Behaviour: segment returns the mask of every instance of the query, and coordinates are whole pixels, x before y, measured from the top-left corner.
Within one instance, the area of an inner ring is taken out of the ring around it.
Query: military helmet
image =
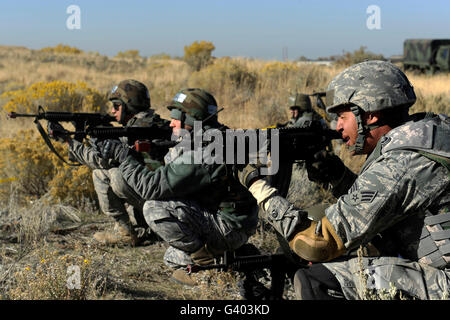
[[[180,117],[176,111],[178,110],[185,114],[186,121],[185,123],[192,126],[194,120],[202,121],[209,117],[217,111],[217,103],[214,97],[209,93],[203,89],[197,88],[187,88],[178,92],[172,100],[170,105],[167,108],[172,111],[171,117],[176,119]],[[217,115],[211,117],[217,119]]]
[[[339,108],[344,105],[355,105],[367,112],[372,112],[397,107],[409,107],[415,103],[416,97],[413,87],[410,83],[405,74],[396,66],[386,61],[373,60],[359,63],[349,67],[344,70],[339,74],[329,83],[326,96],[327,104],[327,112],[336,113]]]
[[[113,102],[117,101],[126,107],[127,113],[135,114],[147,110],[151,107],[150,96],[149,92],[146,86],[142,83],[136,80],[129,79],[122,81],[112,89],[108,96],[108,100]]]
[[[310,99],[308,95],[297,93],[289,98],[290,109],[297,108],[301,111],[311,111],[312,107]]]

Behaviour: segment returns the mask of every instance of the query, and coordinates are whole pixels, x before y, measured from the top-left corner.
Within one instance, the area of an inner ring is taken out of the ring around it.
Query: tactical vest
[[[427,158],[438,163],[447,169],[447,172],[450,178],[450,118],[445,115],[436,115],[428,113],[420,116],[416,114],[416,119],[392,130],[381,139],[372,153],[367,160],[362,168],[360,173],[364,171],[372,162],[384,153],[394,150],[409,150],[417,152]],[[431,212],[428,208],[424,208],[425,212],[424,223],[420,237],[417,252],[418,261],[441,269],[450,266],[450,209],[447,202],[446,207],[439,208],[438,212]],[[436,194],[434,199],[437,199],[442,194]]]

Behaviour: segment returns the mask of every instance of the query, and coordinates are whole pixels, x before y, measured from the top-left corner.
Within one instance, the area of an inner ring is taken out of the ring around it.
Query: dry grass
[[[54,159],[48,154],[40,160],[34,153],[44,154],[48,151],[36,136],[28,136],[23,144],[18,142],[26,136],[18,130],[36,128],[31,120],[6,120],[3,108],[0,120],[0,131],[2,142],[0,189],[3,206],[0,211],[0,268],[0,294],[0,298],[37,299],[238,299],[235,274],[211,271],[199,274],[200,286],[191,290],[168,282],[171,271],[161,263],[165,248],[163,243],[141,248],[101,248],[93,244],[92,235],[95,230],[104,229],[107,223],[93,204],[92,194],[79,192],[70,206],[64,200],[75,182],[78,191],[84,187],[76,181],[89,180],[89,173],[73,171],[69,176],[63,166],[54,164]],[[120,81],[127,78],[133,78],[144,82],[150,90],[153,108],[165,118],[170,115],[165,106],[179,89],[190,86],[202,87],[210,91],[225,110],[219,114],[219,120],[232,128],[258,128],[270,126],[288,120],[287,99],[295,91],[310,93],[325,90],[328,83],[342,68],[305,64],[285,63],[244,58],[220,58],[198,71],[193,71],[184,61],[167,57],[108,58],[95,53],[57,54],[24,48],[2,46],[0,50],[0,93],[25,91],[37,83],[50,83],[54,81],[82,82],[91,90],[104,94]],[[431,111],[449,114],[450,75],[431,76],[407,74],[417,91],[418,100],[412,112]],[[86,268],[84,292],[71,292],[64,286],[67,268],[66,260]],[[301,206],[331,200],[328,191],[313,187],[303,194],[292,191],[299,186],[293,182],[289,199]],[[250,239],[257,247],[266,252],[273,252],[279,245],[272,232],[262,232]],[[50,181],[54,178],[54,190],[59,189],[63,194],[50,192],[52,185],[43,185],[36,197],[25,196],[22,187],[28,187],[41,181]],[[358,172],[365,157],[351,157],[344,147],[337,152],[351,170]],[[29,157],[41,163],[40,167],[25,169],[36,175],[24,173],[24,160],[28,154],[22,151],[13,156],[14,149],[27,145]],[[59,170],[60,174],[43,175],[43,163]],[[4,94],[0,103],[3,107],[10,100]],[[9,181],[12,173],[24,180]],[[55,103],[63,101],[64,96]],[[299,176],[297,182],[305,177]],[[54,282],[55,286],[47,285]]]

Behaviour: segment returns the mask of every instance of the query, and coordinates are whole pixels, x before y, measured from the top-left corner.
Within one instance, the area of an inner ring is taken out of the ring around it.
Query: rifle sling
[[[37,128],[43,139],[46,143],[47,145],[50,149],[59,159],[65,163],[70,166],[81,166],[81,164],[77,163],[71,163],[67,161],[57,152],[48,136],[48,135],[40,124],[37,118],[33,121],[36,123]]]

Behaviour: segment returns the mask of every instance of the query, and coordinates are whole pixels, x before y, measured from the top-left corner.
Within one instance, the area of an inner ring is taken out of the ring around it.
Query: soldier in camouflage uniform
[[[147,227],[143,218],[142,211],[144,200],[129,187],[123,179],[118,168],[118,164],[101,158],[98,148],[84,144],[75,140],[69,140],[69,151],[77,161],[93,169],[93,181],[101,210],[108,216],[113,218],[116,222],[113,232],[97,232],[93,238],[104,244],[127,243],[137,245],[143,238]],[[120,124],[127,127],[134,126],[144,127],[158,125],[163,130],[170,132],[169,121],[161,119],[151,108],[150,96],[147,87],[141,82],[130,79],[121,81],[108,95],[108,99],[111,105],[111,111],[113,115]],[[133,145],[135,141],[130,141],[124,136],[120,142],[127,146]],[[151,165],[155,166],[163,160],[152,157]]]
[[[323,121],[323,119],[313,110],[309,96],[304,94],[297,93],[289,98],[291,118],[286,124],[287,127],[302,127],[308,124],[308,122],[315,121]]]
[[[249,165],[237,175],[241,183],[247,186],[265,212],[264,218],[289,241],[290,248],[303,259],[314,262],[311,267],[298,270],[294,277],[294,286],[299,299],[331,299],[335,298],[362,299],[369,293],[388,291],[392,286],[404,297],[423,299],[437,299],[448,298],[450,291],[450,170],[450,121],[447,115],[421,114],[409,115],[408,110],[415,103],[416,97],[413,88],[402,71],[390,63],[381,61],[366,61],[345,69],[330,82],[327,92],[327,111],[339,114],[336,130],[341,133],[346,144],[354,154],[367,154],[368,158],[357,176],[345,167],[338,157],[332,156],[317,159],[317,166],[311,166],[322,173],[323,179],[331,180],[338,202],[321,211],[319,207],[308,211],[295,208],[262,179],[258,179],[258,167]],[[359,257],[354,256],[356,249],[363,254]]]
[[[179,143],[164,157],[165,165],[152,172],[139,163],[118,144],[111,147],[101,146],[109,151],[103,154],[105,159],[113,158],[121,162],[119,169],[124,179],[140,197],[146,200],[144,207],[144,217],[151,229],[170,245],[165,254],[164,261],[168,266],[176,269],[172,279],[187,285],[195,285],[195,281],[183,269],[190,263],[209,264],[226,250],[232,251],[241,247],[256,230],[258,208],[255,200],[248,191],[228,173],[227,164],[206,164],[206,160],[197,165],[194,160],[194,151],[189,143],[182,143],[187,140],[194,125],[194,121],[202,121],[202,129],[225,128],[217,120],[217,103],[212,95],[202,89],[190,88],[179,91],[168,108],[171,112],[171,125],[175,137]],[[208,146],[202,146],[201,152]]]

